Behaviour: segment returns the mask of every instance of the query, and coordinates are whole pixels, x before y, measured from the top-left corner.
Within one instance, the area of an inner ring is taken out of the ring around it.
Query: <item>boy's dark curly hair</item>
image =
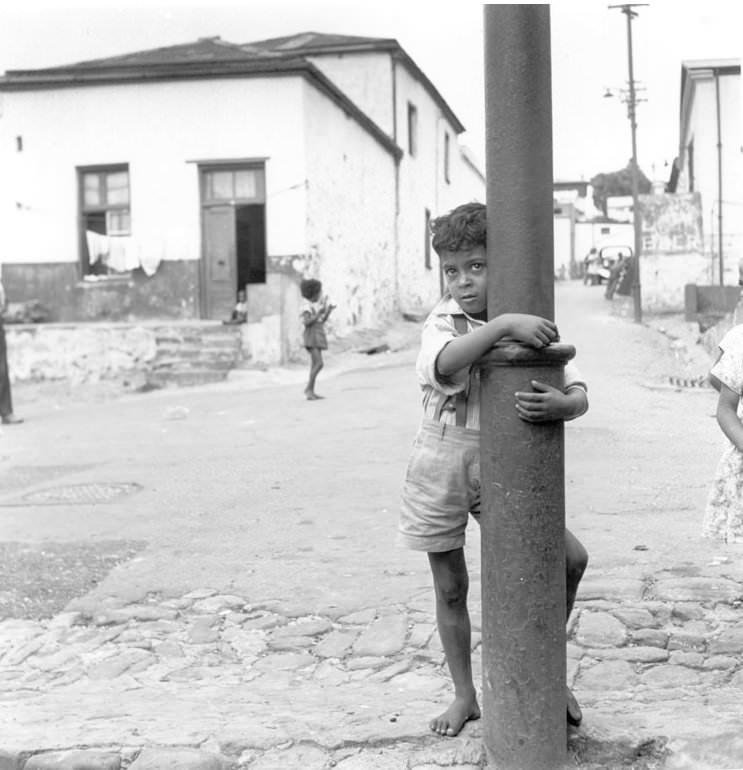
[[[300,291],[303,298],[312,301],[322,289],[322,283],[316,279],[303,279],[300,284]]]
[[[470,250],[478,246],[486,246],[486,208],[484,204],[473,202],[460,205],[447,214],[434,219],[431,223],[432,245],[439,256],[444,251],[461,251]]]

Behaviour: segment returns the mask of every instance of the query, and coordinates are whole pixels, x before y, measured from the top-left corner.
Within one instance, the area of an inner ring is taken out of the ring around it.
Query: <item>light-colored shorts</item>
[[[465,542],[465,531],[470,513],[479,518],[480,504],[480,431],[424,420],[414,441],[403,489],[397,543],[415,550],[430,552],[442,552],[462,547]]]

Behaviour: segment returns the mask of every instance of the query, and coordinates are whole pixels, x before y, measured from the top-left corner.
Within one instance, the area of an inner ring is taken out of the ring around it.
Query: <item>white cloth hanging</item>
[[[86,239],[88,250],[90,265],[94,264],[99,261],[105,264],[110,251],[110,240],[108,236],[100,234],[86,229]]]

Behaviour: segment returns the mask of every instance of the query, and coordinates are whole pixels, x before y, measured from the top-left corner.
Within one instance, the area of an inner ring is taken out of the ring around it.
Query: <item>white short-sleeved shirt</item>
[[[480,386],[479,369],[475,367],[466,367],[446,377],[437,374],[436,367],[437,357],[446,344],[460,335],[454,323],[453,316],[462,314],[467,320],[467,332],[485,323],[466,314],[454,299],[447,292],[430,313],[423,325],[420,350],[416,362],[416,374],[423,393],[424,419],[434,419],[441,403],[451,396],[468,389],[466,427],[479,431],[480,423]],[[573,386],[586,387],[575,364],[568,362],[565,367],[565,377],[566,387]],[[442,410],[439,421],[448,424],[456,424],[456,414],[450,410]]]

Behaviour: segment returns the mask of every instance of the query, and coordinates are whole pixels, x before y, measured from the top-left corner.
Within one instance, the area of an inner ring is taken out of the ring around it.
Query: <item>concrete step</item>
[[[241,346],[237,345],[223,346],[197,345],[198,344],[178,345],[169,343],[165,345],[158,344],[157,349],[157,355],[191,357],[203,355],[237,355],[241,350]]]
[[[231,357],[222,359],[205,359],[201,358],[193,359],[187,359],[173,358],[160,360],[156,359],[151,366],[153,371],[179,371],[177,370],[190,371],[196,369],[203,369],[228,370],[234,368],[235,360]]]
[[[212,347],[231,347],[240,346],[242,342],[240,337],[230,336],[204,335],[189,335],[185,336],[173,335],[164,335],[155,337],[156,345],[163,346],[169,345],[173,346],[188,345],[199,346],[204,345]]]
[[[156,358],[175,359],[192,359],[196,358],[213,359],[231,359],[236,360],[241,358],[241,348],[207,348],[190,346],[182,348],[175,347],[163,348],[158,348],[156,352]]]
[[[185,387],[206,384],[223,381],[226,379],[228,370],[203,369],[195,369],[188,371],[150,372],[147,377],[147,383],[162,387],[172,385]]]
[[[148,374],[148,380],[152,385],[164,386],[168,385],[185,386],[223,381],[230,370],[242,361],[242,335],[239,327],[213,322],[177,324],[160,326],[155,329],[156,355]]]

